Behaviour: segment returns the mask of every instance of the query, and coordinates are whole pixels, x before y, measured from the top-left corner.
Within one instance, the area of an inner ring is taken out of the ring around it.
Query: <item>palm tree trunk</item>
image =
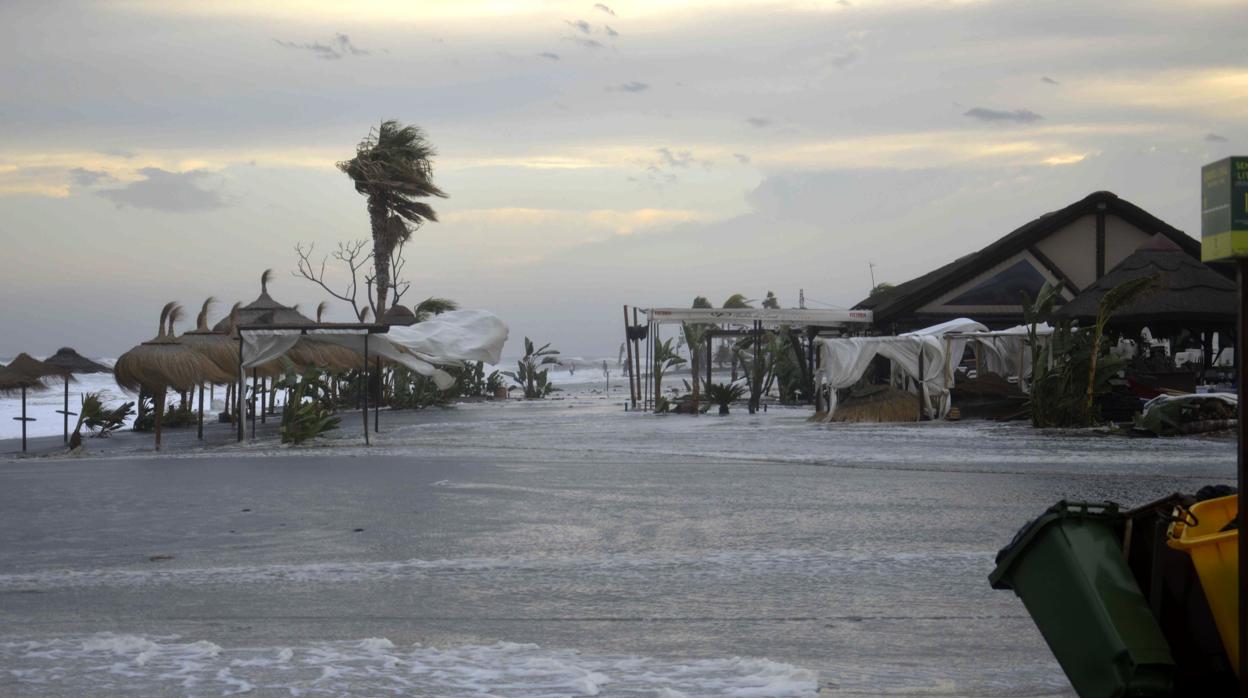
[[[379,322],[381,317],[386,311],[386,305],[390,281],[390,249],[385,249],[387,240],[386,227],[388,220],[388,213],[384,206],[370,197],[368,207],[373,243],[374,266],[376,277],[376,306],[374,310],[376,318]]]

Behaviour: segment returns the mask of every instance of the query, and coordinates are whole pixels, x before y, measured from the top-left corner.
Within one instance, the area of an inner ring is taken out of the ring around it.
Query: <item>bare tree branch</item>
[[[360,270],[368,265],[371,255],[368,239],[361,239],[347,242],[340,242],[337,249],[331,256],[346,266],[350,273],[350,280],[343,291],[339,292],[330,287],[326,279],[326,268],[329,256],[324,256],[318,265],[313,262],[314,243],[310,243],[305,247],[303,243],[296,244],[295,249],[297,256],[297,271],[292,272],[292,276],[301,277],[318,285],[330,295],[335,298],[350,304],[356,317],[362,318],[362,310],[357,302],[359,286],[358,278]],[[372,278],[365,275],[366,280]]]

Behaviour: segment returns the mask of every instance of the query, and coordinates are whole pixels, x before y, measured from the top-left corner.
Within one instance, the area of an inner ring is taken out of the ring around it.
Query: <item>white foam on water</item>
[[[507,696],[662,696],[667,698],[815,696],[819,686],[814,671],[762,658],[666,659],[631,655],[596,654],[510,642],[440,648],[419,645],[399,646],[385,638],[313,643],[287,647],[221,647],[206,641],[188,642],[176,636],[145,636],[105,633],[93,636],[62,638],[40,641],[0,641],[0,688],[11,688],[15,694],[37,695],[51,685],[62,694],[103,695],[161,695],[191,692],[206,695],[266,694],[306,695]]]
[[[133,569],[54,569],[28,573],[0,574],[0,591],[122,587],[289,584],[344,584],[349,583],[409,581],[431,578],[495,576],[500,573],[524,573],[538,575],[575,574],[579,579],[636,577],[644,578],[659,572],[674,572],[691,583],[701,580],[743,579],[761,575],[780,575],[824,580],[885,574],[907,579],[924,570],[991,569],[995,550],[962,550],[919,552],[806,551],[777,549],[716,552],[709,554],[637,554],[531,557],[492,557],[360,562],[356,561],[240,566]]]

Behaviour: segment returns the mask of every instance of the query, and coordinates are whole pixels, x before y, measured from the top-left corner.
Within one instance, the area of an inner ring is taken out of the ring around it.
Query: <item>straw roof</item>
[[[266,269],[261,276],[261,293],[255,300],[239,309],[236,325],[281,324],[313,324],[312,320],[298,312],[295,308],[284,305],[274,300],[267,292],[267,283],[272,279],[273,273],[272,269]],[[229,318],[224,318],[211,328],[216,331],[227,331],[229,327]]]
[[[1193,257],[1166,237],[1157,234],[1102,277],[1057,311],[1057,316],[1094,322],[1102,298],[1110,290],[1127,280],[1159,274],[1161,278],[1157,289],[1116,312],[1109,322],[1112,327],[1157,327],[1166,325],[1190,328],[1231,326],[1237,321],[1238,297],[1236,283]]]
[[[84,357],[71,347],[62,347],[56,353],[44,360],[44,363],[54,366],[60,369],[62,373],[104,373],[112,371],[108,367]]]
[[[394,305],[384,313],[380,319],[381,324],[407,326],[417,323],[417,317],[414,312],[405,306],[399,305]]]
[[[9,394],[20,391],[24,388],[30,391],[40,391],[50,388],[41,378],[30,376],[16,369],[0,365],[0,394]]]
[[[35,379],[39,379],[50,376],[64,376],[66,372],[60,368],[34,358],[25,353],[20,353],[7,367]]]
[[[239,363],[237,338],[233,336],[234,326],[231,322],[223,332],[210,329],[207,323],[207,314],[210,307],[216,300],[210,296],[203,304],[197,317],[196,328],[180,335],[177,340],[211,361],[222,371],[232,376],[237,374]],[[241,304],[236,303],[224,320],[228,322],[234,317]]]
[[[199,352],[184,344],[174,337],[172,329],[181,315],[181,305],[170,303],[163,307],[157,336],[151,340],[135,347],[123,354],[118,360],[114,368],[114,373],[119,386],[136,392],[140,387],[153,391],[169,389],[188,390],[202,383],[226,383],[233,379],[229,372],[223,370]]]

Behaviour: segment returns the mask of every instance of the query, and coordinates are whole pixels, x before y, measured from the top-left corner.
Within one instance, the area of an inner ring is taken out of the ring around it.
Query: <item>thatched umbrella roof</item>
[[[272,269],[266,269],[261,276],[261,293],[254,301],[239,308],[236,324],[241,326],[264,324],[312,324],[313,321],[300,313],[295,308],[281,304],[273,299],[267,292],[267,283],[272,279],[273,273]],[[228,331],[230,318],[226,317],[211,328],[215,331]]]
[[[405,306],[399,305],[394,305],[381,316],[380,321],[383,324],[408,326],[417,323],[417,317],[415,313]]]
[[[58,367],[32,357],[25,353],[20,353],[7,367],[34,379],[40,379],[51,376],[64,376],[66,371]]]
[[[181,315],[181,306],[170,302],[162,310],[157,337],[129,350],[119,358],[114,368],[114,373],[119,386],[136,392],[140,387],[163,394],[164,390],[171,389],[182,391],[188,390],[202,383],[225,383],[233,380],[233,376],[220,368],[201,353],[182,343],[174,337],[172,328]]]
[[[221,371],[233,376],[238,373],[238,341],[235,333],[235,326],[231,319],[236,317],[241,304],[236,303],[224,320],[228,324],[224,331],[211,330],[207,323],[207,314],[211,305],[216,300],[210,296],[203,304],[197,317],[196,328],[180,335],[177,340],[212,361]]]
[[[29,391],[40,391],[50,388],[41,378],[30,376],[18,370],[5,366],[0,366],[0,394],[8,395],[20,391],[24,388]]]
[[[1057,316],[1077,319],[1084,323],[1095,321],[1101,300],[1108,291],[1128,280],[1154,275],[1161,275],[1157,289],[1116,312],[1108,323],[1115,327],[1149,327],[1155,329],[1166,326],[1195,329],[1209,327],[1227,327],[1235,325],[1238,311],[1238,299],[1236,283],[1194,258],[1169,239],[1158,233],[1098,280],[1057,311]]]
[[[56,353],[44,360],[44,363],[57,367],[64,373],[74,373],[78,374],[89,373],[104,373],[112,371],[108,367],[84,357],[71,347],[62,347]]]

